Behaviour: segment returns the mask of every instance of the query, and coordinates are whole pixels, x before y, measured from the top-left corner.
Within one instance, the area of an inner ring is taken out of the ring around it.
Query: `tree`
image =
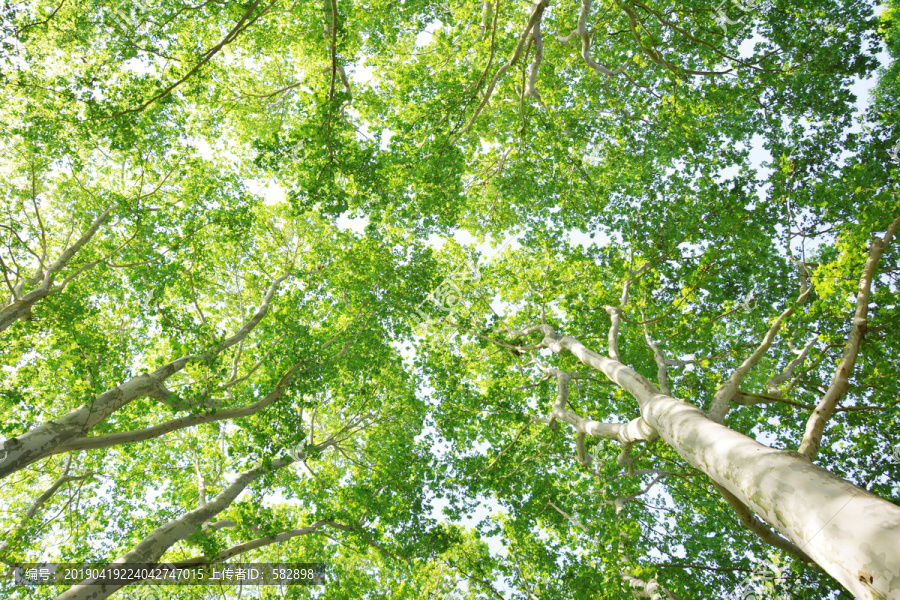
[[[434,595],[471,598],[678,597],[745,595],[752,583],[771,596],[897,598],[899,475],[890,460],[896,433],[898,214],[894,144],[895,67],[884,68],[869,114],[857,115],[849,80],[873,73],[881,40],[894,52],[893,7],[878,21],[864,2],[788,3],[504,2],[232,3],[48,3],[34,0],[3,9],[3,205],[1,266],[8,294],[0,306],[2,420],[0,558],[10,568],[30,560],[161,561],[198,565],[245,557],[276,562],[294,557],[331,563],[324,589],[292,589],[296,598]],[[39,597],[137,596],[144,587],[102,590],[38,588]],[[217,590],[159,588],[160,597],[207,597]],[[464,515],[490,501],[497,507],[472,527],[460,524]],[[361,231],[349,230],[346,217],[364,217]],[[779,577],[759,585],[759,566]]]
[[[616,514],[660,483],[686,478],[705,491],[694,479],[703,473],[743,524],[763,541],[807,563],[816,562],[858,597],[890,597],[897,543],[897,505],[862,490],[809,462],[819,453],[823,432],[832,416],[893,410],[892,388],[855,398],[848,391],[863,334],[875,329],[868,316],[872,282],[881,258],[900,223],[899,217],[873,242],[860,274],[855,310],[845,343],[826,346],[821,357],[834,347],[843,350],[826,391],[808,379],[824,372],[821,359],[799,371],[820,333],[791,359],[783,353],[771,362],[764,360],[782,326],[801,310],[813,290],[834,284],[819,273],[839,272],[838,262],[816,265],[822,283],[812,286],[808,263],[800,263],[800,296],[770,318],[748,351],[725,332],[734,327],[745,341],[759,325],[744,314],[766,314],[758,307],[745,313],[740,306],[718,313],[703,311],[704,299],[723,287],[728,265],[701,265],[708,280],[674,298],[666,291],[663,263],[686,249],[680,244],[649,260],[610,249],[581,253],[565,249],[565,243],[543,241],[546,258],[532,261],[533,253],[504,258],[483,297],[499,294],[519,311],[494,317],[474,309],[458,325],[458,336],[436,335],[431,379],[441,390],[444,434],[466,446],[481,442],[493,450],[457,459],[463,476],[476,491],[492,490],[531,518],[551,507],[565,520],[571,520],[559,497],[598,494]],[[593,469],[586,439],[607,439],[621,444],[620,456],[606,455],[610,465]],[[581,337],[597,338],[597,313],[611,315],[605,356],[587,348]],[[793,321],[788,340],[820,327],[825,317],[812,308]],[[678,377],[681,387],[674,398],[669,368],[697,362],[713,373],[698,381],[688,373]],[[643,490],[628,485],[610,492],[603,481],[627,465],[627,475],[640,477]],[[800,450],[777,450],[757,443],[743,434],[759,426],[758,434],[777,434],[776,448],[786,441]],[[778,422],[798,408],[812,412],[796,432]],[[661,439],[676,453],[652,450],[632,459],[632,447]],[[554,464],[573,443],[572,455],[581,465],[580,473]],[[530,370],[544,382],[555,381],[555,400],[549,401],[547,383],[529,385],[520,378]],[[491,419],[459,427],[465,411],[492,413]],[[657,385],[623,362],[623,345],[641,370],[656,373]],[[629,328],[645,331],[622,338],[624,311],[637,301]],[[559,421],[573,426],[575,437],[571,443],[558,438]],[[620,290],[599,288],[620,271],[626,275]],[[668,334],[665,353],[650,333],[650,325]],[[581,334],[561,335],[547,321],[554,320]],[[603,373],[617,388],[608,391],[591,371]],[[891,453],[884,440],[869,447],[886,457]],[[730,412],[735,406],[763,413],[758,417]],[[638,414],[627,408],[623,390],[637,402]],[[545,349],[574,358],[557,361],[541,352]],[[799,401],[784,393],[797,385],[803,390]],[[570,385],[579,385],[578,404],[570,399]],[[858,546],[867,548],[856,560],[850,556]],[[510,468],[522,479],[509,483]],[[620,296],[616,304],[603,304],[612,295]],[[586,289],[579,289],[589,281],[602,282]],[[523,470],[537,469],[539,473],[526,477]],[[548,482],[551,473],[565,481]],[[860,522],[875,524],[865,531]],[[752,377],[761,368],[771,371]],[[697,496],[680,489],[678,495]],[[517,325],[539,321],[528,328]]]

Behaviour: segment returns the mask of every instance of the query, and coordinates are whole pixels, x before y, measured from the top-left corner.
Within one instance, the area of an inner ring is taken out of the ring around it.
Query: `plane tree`
[[[492,40],[460,46],[458,40],[476,38],[470,16],[466,38],[452,27],[435,29],[432,43],[414,52],[405,77],[382,76],[398,96],[413,100],[394,114],[385,102],[384,122],[435,154],[464,151],[469,171],[458,199],[460,220],[482,235],[518,230],[522,249],[504,252],[469,304],[459,303],[453,323],[431,330],[424,367],[441,400],[436,410],[441,436],[454,451],[450,461],[462,514],[479,498],[494,495],[515,518],[522,545],[533,534],[550,554],[533,574],[550,594],[552,565],[567,561],[592,583],[571,589],[619,589],[629,595],[629,561],[646,583],[654,578],[673,593],[725,595],[738,587],[750,553],[762,559],[768,546],[797,561],[790,567],[813,598],[816,586],[869,599],[896,595],[897,492],[890,462],[896,418],[896,386],[882,377],[897,364],[889,343],[896,306],[896,170],[889,157],[891,124],[873,113],[852,116],[845,89],[819,104],[814,97],[774,93],[767,103],[726,94],[738,125],[699,99],[718,85],[698,75],[684,112],[709,115],[695,122],[666,112],[650,100],[634,121],[601,118],[574,94],[598,73],[558,81],[545,44],[537,82],[554,81],[542,101],[531,93],[525,48],[538,49],[538,38],[498,27],[511,59],[494,70],[458,69],[480,48],[490,49],[481,63],[491,65]],[[819,62],[819,67],[739,77],[737,86],[814,87],[829,77],[812,71],[835,62]],[[470,79],[487,91],[472,96],[467,112],[440,95],[451,80],[463,89]],[[753,26],[794,27],[799,14],[767,6]],[[635,509],[648,493],[657,501],[620,528],[612,515]],[[867,73],[871,54],[855,45],[844,58]],[[759,165],[736,142],[755,139],[766,156]],[[591,458],[591,438],[616,441],[602,444],[603,461]],[[580,536],[594,511],[604,512],[583,544]],[[542,17],[539,4],[529,9],[525,33]],[[676,131],[654,130],[654,117],[663,114]],[[638,474],[615,484],[606,483],[619,470]],[[613,97],[597,85],[590,102]],[[850,130],[853,119],[863,117],[863,133]],[[622,106],[647,91],[637,85]],[[866,29],[862,6],[854,22]],[[735,525],[718,541],[723,522]],[[587,247],[579,231],[598,239]],[[880,110],[891,102],[888,88]]]
[[[798,578],[813,578],[824,589],[839,590],[839,584],[820,579],[815,564],[859,598],[891,597],[895,592],[898,509],[896,465],[890,461],[895,438],[897,388],[887,374],[896,368],[898,358],[889,341],[895,334],[897,249],[892,240],[900,224],[893,193],[884,193],[880,210],[862,211],[858,222],[841,225],[835,240],[817,246],[810,236],[801,260],[758,233],[768,216],[712,206],[694,222],[674,223],[644,243],[572,245],[558,228],[533,231],[519,251],[506,250],[481,271],[482,281],[454,311],[454,321],[430,328],[424,367],[441,400],[435,412],[440,433],[454,451],[448,459],[457,485],[466,490],[457,507],[462,511],[478,494],[498,497],[522,542],[546,527],[581,560],[580,568],[594,573],[594,586],[611,585],[621,574],[620,560],[658,576],[664,586],[689,595],[714,586],[724,595],[735,588],[748,564],[747,549],[762,557],[767,546],[790,558]],[[729,220],[742,231],[736,235],[721,226]]]
[[[895,597],[898,475],[890,461],[896,418],[896,217],[891,70],[860,133],[849,84],[875,69],[876,22],[865,2],[658,5],[644,2],[274,2],[22,3],[3,9],[3,199],[2,410],[0,559],[10,566],[42,557],[213,562],[231,557],[336,557],[327,597],[434,592],[466,597],[691,597],[734,592],[764,557],[782,575],[766,591],[801,597]],[[429,249],[423,240],[460,229],[482,241],[517,234],[516,250]],[[446,518],[456,522],[492,498],[500,508],[473,529],[433,521],[430,501],[447,501]],[[352,234],[340,216],[366,216],[365,229]],[[420,340],[410,364],[399,344]],[[460,267],[475,263],[478,276],[458,277]],[[91,589],[72,587],[63,597],[86,597]],[[881,33],[894,46],[889,12]],[[423,307],[439,318],[421,329]],[[141,587],[107,591],[138,598]]]
[[[436,20],[427,30],[403,30],[391,50],[364,57],[373,70],[372,90],[361,91],[355,105],[374,131],[391,132],[389,161],[403,163],[416,184],[408,203],[390,206],[396,215],[437,214],[475,232],[502,232],[525,222],[530,226],[552,212],[565,211],[568,225],[590,232],[601,223],[629,218],[626,207],[685,182],[707,188],[720,173],[745,189],[750,144],[765,145],[776,159],[801,140],[822,158],[827,147],[852,143],[854,97],[846,85],[853,76],[865,77],[875,71],[877,44],[870,8],[863,3],[843,2],[832,4],[722,3],[564,2],[450,2],[428,6]],[[816,172],[829,172],[829,162],[815,165]]]

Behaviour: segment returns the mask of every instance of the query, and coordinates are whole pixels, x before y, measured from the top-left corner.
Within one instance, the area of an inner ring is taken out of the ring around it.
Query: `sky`
[[[474,246],[485,261],[489,260],[507,247],[515,249],[520,247],[513,237],[502,240],[498,247],[487,243],[479,244],[470,233],[458,229],[452,233],[452,238],[461,245]],[[248,181],[251,190],[264,196],[267,203],[272,204],[286,202],[285,189],[271,181]],[[502,507],[492,498],[482,498],[481,507],[458,524],[470,526],[488,515],[502,513]],[[866,80],[856,79],[850,87],[857,98],[856,104],[861,114],[869,103],[869,92],[874,85],[877,75]],[[762,165],[772,159],[761,144],[761,139],[757,135],[750,149],[750,159],[753,166],[759,170],[761,178],[765,178],[767,171]],[[369,220],[364,217],[354,217],[347,212],[336,221],[340,228],[362,234]],[[374,75],[369,67],[351,67],[346,70],[355,88],[365,85]],[[567,235],[573,245],[589,246],[599,242],[585,232],[573,229]],[[488,545],[495,554],[505,557],[506,551],[497,536],[487,539]],[[449,520],[442,513],[446,502],[436,502],[432,516],[443,521]],[[441,248],[447,240],[435,234],[428,238],[428,244],[435,248]],[[205,158],[209,158],[218,151],[198,141],[198,147]],[[419,34],[418,44],[423,45],[427,43],[430,35],[427,31]],[[397,346],[406,358],[410,359],[413,355],[412,348]],[[888,63],[887,53],[883,51],[877,56],[883,66]],[[745,42],[743,50],[748,51],[754,43],[752,39]],[[721,172],[718,177],[725,178],[733,173]],[[878,7],[875,14],[880,14],[882,7]],[[859,132],[860,126],[856,125],[854,129]],[[422,393],[430,394],[426,388]],[[599,243],[605,243],[601,237]],[[436,448],[436,453],[443,450]],[[272,498],[273,503],[279,498]]]
[[[492,498],[482,497],[480,507],[471,514],[459,521],[451,521],[441,512],[449,503],[441,500],[436,501],[431,516],[436,519],[470,527],[486,517],[504,512],[502,506]],[[500,241],[479,244],[470,233],[459,229],[452,232],[452,239],[461,245],[474,247],[483,261],[488,261],[508,246],[516,250],[520,247],[513,237]],[[749,154],[751,165],[756,169],[761,180],[766,180],[771,170],[763,165],[772,161],[771,155],[762,147],[762,138],[758,135],[753,138]],[[867,79],[855,78],[849,89],[855,94],[858,114],[862,116],[870,101],[869,93],[877,81],[877,74]],[[286,200],[285,190],[276,184],[269,182],[262,184],[254,182],[260,192],[265,196],[267,203],[280,203]],[[337,224],[340,228],[362,234],[368,222],[367,217],[354,217],[349,212],[338,217]],[[607,243],[604,235],[593,239],[588,232],[573,229],[568,232],[568,239],[573,245],[588,246]],[[346,69],[355,90],[367,83],[375,76],[370,67],[357,66]],[[495,555],[506,556],[507,552],[498,535],[486,538],[487,544]],[[432,233],[426,243],[439,250],[448,240]],[[437,22],[418,35],[417,45],[426,45],[430,38],[430,34]],[[397,344],[397,348],[410,363],[415,353],[412,347]],[[652,493],[647,499],[655,503],[663,498],[672,507],[672,499],[662,490],[658,495]],[[747,57],[751,52],[756,39],[749,39],[741,45],[741,54]],[[724,170],[716,176],[721,181],[735,175],[737,171],[736,167],[730,170]],[[883,48],[877,56],[883,67],[889,63],[889,56]],[[446,450],[438,444],[433,450],[440,455]],[[764,444],[771,443],[775,440],[762,437],[759,441]],[[433,390],[423,389],[421,393],[429,397]],[[862,129],[858,122],[851,131],[858,132]],[[694,356],[684,356],[679,359],[692,360]],[[761,196],[767,190],[763,187],[758,191]],[[509,590],[504,585],[498,584],[500,590]],[[882,7],[878,7],[875,14],[880,14]],[[503,307],[496,305],[495,310],[501,311]],[[439,311],[427,311],[439,316]],[[435,433],[432,428],[425,433]]]

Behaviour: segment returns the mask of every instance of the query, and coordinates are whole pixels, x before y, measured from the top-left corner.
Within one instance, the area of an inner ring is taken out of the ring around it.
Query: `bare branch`
[[[30,313],[32,306],[52,293],[53,277],[66,266],[71,258],[86,244],[91,240],[98,230],[109,218],[114,206],[110,206],[97,217],[77,241],[64,250],[54,263],[49,266],[43,276],[43,280],[37,288],[25,294],[19,294],[20,298],[0,310],[0,331],[7,329],[17,320],[27,318]]]
[[[659,386],[662,393],[672,396],[668,380],[668,365],[664,355],[657,345],[652,340],[643,310],[641,310],[641,318],[642,318],[646,342],[652,351],[654,356],[654,360],[657,365],[657,377]]]
[[[558,395],[551,412],[551,420],[556,419],[573,425],[578,434],[586,434],[596,438],[615,440],[624,443],[642,441],[653,441],[659,437],[656,432],[641,416],[627,423],[605,423],[581,417],[567,408],[569,391],[568,382],[574,374],[555,369],[551,369],[543,366],[537,361],[533,362],[547,375],[555,376],[558,381]]]
[[[814,336],[801,351],[795,352],[798,356],[793,360],[789,362],[783,372],[769,379],[766,383],[766,390],[771,395],[780,396],[784,392],[778,387],[783,383],[792,377],[794,369],[805,361],[812,347],[818,338]]]
[[[805,433],[798,451],[810,460],[814,459],[821,444],[822,435],[827,422],[835,410],[837,404],[849,388],[849,378],[854,368],[860,345],[867,328],[867,319],[872,282],[875,274],[878,262],[900,225],[899,216],[889,226],[883,238],[873,240],[860,280],[858,288],[856,309],[852,323],[852,328],[845,346],[843,356],[834,375],[831,384],[807,422]]]
[[[777,317],[769,329],[761,343],[753,354],[745,360],[726,382],[722,384],[715,394],[707,414],[715,421],[722,423],[730,408],[731,403],[737,391],[742,380],[767,352],[784,321],[800,306],[805,302],[813,287],[812,285],[806,285],[796,302]]]
[[[482,100],[476,108],[474,113],[467,125],[458,132],[453,141],[454,143],[463,135],[470,131],[478,117],[487,105],[498,82],[509,69],[516,64],[530,35],[535,24],[540,18],[544,10],[549,3],[549,0],[539,0],[535,5],[528,22],[512,54],[506,64],[502,65],[498,70],[488,85],[484,93]]]

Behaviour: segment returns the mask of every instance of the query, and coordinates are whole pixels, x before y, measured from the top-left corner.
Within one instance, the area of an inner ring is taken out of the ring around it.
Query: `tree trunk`
[[[202,507],[192,511],[159,527],[142,540],[131,550],[115,561],[110,565],[156,563],[173,544],[187,538],[198,530],[209,520],[227,508],[249,484],[266,474],[292,463],[291,459],[276,459],[269,467],[257,466],[242,473],[213,500]],[[124,584],[75,585],[65,592],[59,595],[56,600],[104,600],[125,586]]]
[[[515,333],[520,336],[539,331],[544,334],[543,345],[558,353],[569,350],[586,365],[599,370],[636,398],[645,421],[683,458],[730,492],[796,545],[860,600],[900,600],[900,507],[859,488],[809,461],[797,452],[772,449],[715,421],[695,406],[662,393],[647,379],[623,363],[593,352],[574,338],[559,336],[546,324]]]
[[[660,394],[649,402],[642,412],[645,418],[683,458],[733,494],[790,540],[858,598],[866,600],[885,599],[900,600],[900,507],[859,488],[801,457],[800,453],[772,449],[713,421],[697,408],[685,402]]]
[[[82,436],[114,412],[137,398],[148,397],[159,399],[167,398],[168,393],[163,384],[166,378],[187,364],[187,359],[178,359],[151,374],[142,374],[97,396],[93,401],[91,407],[81,406],[58,419],[49,421],[5,442],[4,447],[8,454],[5,461],[0,464],[0,479],[56,452],[64,444]]]

